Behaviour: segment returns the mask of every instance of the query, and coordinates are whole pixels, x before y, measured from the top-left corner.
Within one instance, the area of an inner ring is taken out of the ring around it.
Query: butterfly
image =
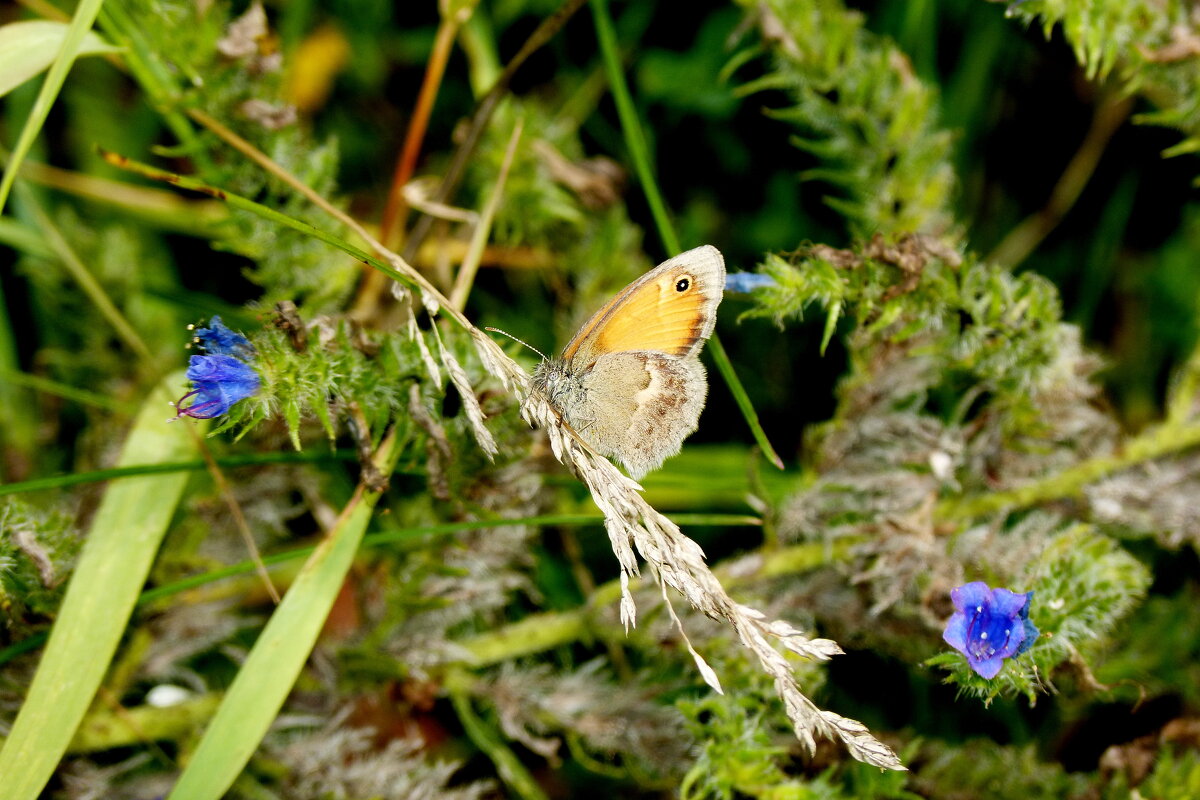
[[[544,360],[535,371],[532,382],[584,442],[601,455],[617,458],[637,480],[680,451],[684,439],[696,430],[707,392],[706,373],[697,356],[713,330],[726,279],[724,260],[718,249],[707,245],[684,252],[664,262],[630,284],[591,317],[570,340],[559,358]]]

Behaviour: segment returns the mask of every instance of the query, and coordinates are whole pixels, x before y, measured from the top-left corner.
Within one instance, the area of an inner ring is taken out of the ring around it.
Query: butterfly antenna
[[[485,327],[485,330],[501,334],[526,347],[539,355],[545,361],[549,360],[542,352],[520,339],[500,329],[492,327]]]

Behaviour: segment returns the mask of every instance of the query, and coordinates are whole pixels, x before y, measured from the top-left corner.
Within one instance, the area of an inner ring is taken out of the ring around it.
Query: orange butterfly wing
[[[676,256],[655,268],[627,287],[587,321],[563,351],[564,361],[587,364],[606,353],[646,350],[682,357],[695,353],[711,333],[715,325],[716,309],[724,292],[725,272],[723,259],[715,247],[703,246]]]

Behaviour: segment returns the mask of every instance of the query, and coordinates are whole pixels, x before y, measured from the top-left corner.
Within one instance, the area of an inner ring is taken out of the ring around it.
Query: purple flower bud
[[[775,279],[768,275],[757,273],[744,272],[729,274],[726,279],[725,292],[748,293],[756,289],[777,285]]]
[[[949,619],[942,638],[951,646],[965,655],[969,665],[980,676],[990,680],[999,672],[1005,659],[1018,656],[1028,650],[1041,634],[1029,619],[1029,607],[1033,592],[1016,593],[1004,588],[991,589],[985,582],[975,581],[953,589],[950,594],[957,612]]]

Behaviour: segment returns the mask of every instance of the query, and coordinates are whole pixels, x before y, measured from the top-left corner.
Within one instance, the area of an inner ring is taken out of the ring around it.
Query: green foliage
[[[289,187],[215,141],[194,131],[191,121],[182,116],[182,109],[195,107],[223,121],[290,174],[328,199],[335,189],[338,155],[336,140],[315,143],[306,126],[296,124],[296,111],[282,99],[282,57],[273,51],[267,21],[260,6],[254,5],[239,19],[230,21],[226,4],[201,6],[173,0],[133,0],[110,10],[105,28],[111,37],[134,53],[137,72],[150,92],[179,116],[166,120],[179,133],[186,130],[176,154],[194,159],[200,179],[266,203],[289,215],[329,229],[328,219]],[[265,289],[266,304],[279,300],[308,301],[313,312],[338,306],[345,298],[359,273],[356,263],[335,256],[322,244],[292,230],[282,230],[251,215],[235,212],[217,246],[250,259],[253,265],[246,276]]]
[[[811,786],[805,781],[790,777],[779,767],[778,760],[787,750],[780,745],[780,730],[764,730],[762,708],[764,697],[758,693],[715,695],[697,701],[680,701],[676,705],[687,717],[694,736],[704,743],[701,755],[681,784],[680,795],[688,800],[728,800],[738,795],[775,800],[803,800],[841,797],[837,789],[828,785]]]
[[[923,763],[915,781],[923,795],[939,797],[978,796],[996,800],[1062,800],[1086,797],[1089,785],[1088,775],[1069,773],[1057,764],[1049,763],[1040,756],[1033,745],[1015,747],[1000,745],[989,739],[975,738],[962,741],[926,744],[919,756]]]
[[[769,800],[840,800],[844,798],[868,797],[891,800],[914,800],[919,796],[907,790],[909,776],[903,772],[879,770],[864,764],[850,763],[841,769],[831,768],[810,778],[791,774],[796,767],[786,743],[790,739],[785,718],[777,712],[768,711],[775,703],[766,693],[739,691],[723,695],[712,695],[696,700],[680,700],[675,704],[684,714],[696,740],[703,743],[701,754],[681,783],[681,797],[691,800],[726,800],[737,797],[751,797]]]
[[[1168,692],[1179,692],[1186,703],[1195,703],[1200,694],[1200,633],[1192,623],[1191,614],[1198,600],[1194,587],[1169,596],[1152,595],[1131,613],[1123,629],[1126,633],[1111,643],[1103,661],[1097,668],[1098,679],[1133,696],[1135,688],[1144,690],[1152,695]]]
[[[511,99],[486,134],[466,178],[467,189],[478,198],[477,207],[493,188],[513,126],[518,118],[524,122],[523,140],[532,144],[518,150],[504,187],[504,198],[493,226],[495,240],[503,245],[531,248],[552,258],[569,281],[542,278],[539,283],[548,283],[555,299],[554,340],[545,339],[543,330],[537,338],[522,326],[527,320],[500,317],[497,325],[547,352],[566,343],[582,321],[599,305],[649,266],[642,250],[642,231],[630,221],[625,205],[617,201],[624,176],[620,166],[607,158],[585,159],[579,131],[554,99]],[[529,290],[534,282],[517,274],[510,279],[517,291]],[[564,172],[570,172],[577,184],[568,183]]]
[[[935,402],[947,390],[989,397],[989,407],[1013,416],[1009,431],[1037,429],[1037,419],[1028,402],[1062,347],[1061,302],[1053,285],[1033,272],[1015,275],[971,256],[961,257],[954,251],[927,239],[905,236],[891,244],[879,236],[851,251],[820,245],[802,249],[788,262],[772,254],[761,267],[776,283],[754,293],[754,305],[744,315],[770,317],[780,324],[789,317],[800,317],[807,306],[815,302],[827,313],[826,341],[840,316],[848,313],[858,321],[860,333],[853,345],[859,359],[866,360],[873,349],[887,345],[902,347],[921,359],[925,382],[920,395],[900,396],[899,402]],[[962,422],[967,408],[957,408],[946,415],[952,423]]]
[[[318,419],[331,442],[336,436],[329,405],[336,404],[340,415],[351,401],[361,411],[370,430],[380,430],[392,415],[407,405],[410,386],[425,374],[419,345],[409,335],[371,336],[355,329],[350,321],[329,321],[322,324],[318,334],[303,351],[298,351],[286,334],[277,329],[267,329],[251,339],[257,353],[253,362],[262,379],[262,389],[254,398],[237,406],[223,421],[219,430],[238,428],[248,430],[278,409],[287,423],[289,435],[296,449],[300,449],[300,419]]]
[[[1030,0],[1009,4],[1008,13],[1028,24],[1039,24],[1048,38],[1055,26],[1060,27],[1090,79],[1099,80],[1115,72],[1126,91],[1139,93],[1153,100],[1160,109],[1139,116],[1141,122],[1177,128],[1186,136],[1185,140],[1168,151],[1166,155],[1190,153],[1200,149],[1200,105],[1194,96],[1194,88],[1200,68],[1194,56],[1197,41],[1189,6],[1183,3],[1162,3],[1139,0],[1079,4],[1060,0]]]
[[[951,133],[937,128],[937,93],[914,76],[908,58],[890,42],[864,29],[862,15],[827,0],[777,0],[761,6],[774,67],[767,75],[740,87],[743,96],[766,90],[784,90],[794,105],[773,110],[770,115],[799,129],[792,142],[817,158],[820,165],[804,172],[802,178],[835,186],[841,193],[826,197],[826,202],[845,218],[852,236],[863,238],[877,232],[896,234],[902,232],[946,233],[951,221],[949,206],[957,182],[949,163]]]

